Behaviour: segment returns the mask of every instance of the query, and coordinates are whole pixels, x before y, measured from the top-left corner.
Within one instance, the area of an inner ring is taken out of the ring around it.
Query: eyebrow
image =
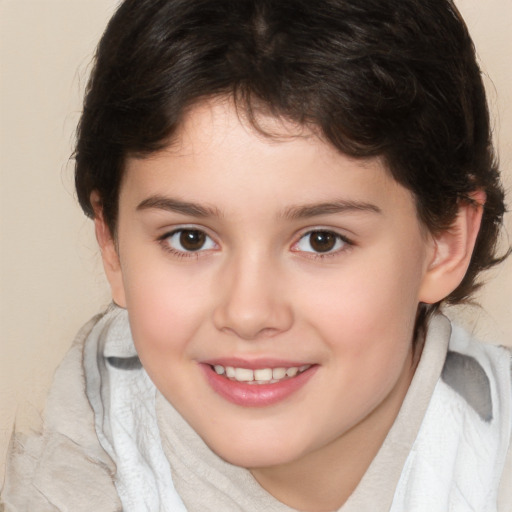
[[[377,206],[370,203],[346,200],[338,200],[338,201],[306,205],[288,207],[284,212],[283,217],[291,220],[307,218],[318,216],[325,215],[349,212],[367,212],[379,214],[382,214],[382,210]]]
[[[195,217],[220,217],[221,215],[219,210],[215,208],[201,205],[195,203],[183,201],[165,196],[155,195],[144,200],[135,208],[139,211],[149,209],[159,209],[171,212],[181,213],[182,214]]]
[[[340,200],[332,202],[318,203],[287,207],[280,217],[287,219],[294,220],[318,216],[349,212],[367,212],[381,214],[382,212],[380,208],[374,204],[363,202],[344,200]],[[155,195],[145,199],[137,206],[136,210],[157,209],[178,213],[190,216],[203,218],[210,217],[223,217],[219,209],[164,196]]]

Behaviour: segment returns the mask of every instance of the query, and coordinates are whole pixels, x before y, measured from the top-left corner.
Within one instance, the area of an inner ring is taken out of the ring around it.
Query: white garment
[[[475,343],[465,331],[455,326],[451,336],[448,356],[457,357],[473,381],[482,380],[482,386],[477,390],[469,390],[476,402],[472,407],[459,392],[466,393],[471,381],[458,383],[456,391],[448,383],[451,378],[444,373],[436,387],[419,432],[405,465],[396,490],[391,512],[400,512],[411,510],[417,512],[452,511],[497,512],[499,487],[504,470],[507,453],[510,449],[512,429],[510,355],[508,351],[487,345]],[[489,395],[477,396],[488,385]],[[485,372],[478,376],[479,367]],[[512,487],[512,480],[507,484]]]
[[[459,328],[454,328],[450,338],[448,356],[441,379],[437,382],[417,437],[404,465],[394,495],[391,512],[468,512],[496,512],[498,491],[512,432],[510,354],[506,349],[475,343],[466,332]],[[111,359],[136,361],[136,354],[130,335],[126,312],[118,309],[102,319],[92,332],[85,353],[85,364],[87,379],[87,393],[96,415],[96,430],[102,446],[117,464],[116,486],[125,512],[159,511],[166,512],[181,512],[186,509],[174,489],[170,468],[162,448],[155,412],[155,390],[143,368],[129,370],[116,368],[107,362]],[[433,321],[444,325],[444,329],[449,332],[446,318],[439,316]],[[430,346],[436,340],[426,340]],[[104,356],[97,359],[98,352]]]
[[[84,365],[86,376],[86,393],[95,414],[95,425],[98,438],[103,448],[117,465],[115,483],[124,512],[187,512],[174,488],[169,465],[162,448],[156,418],[155,400],[156,390],[143,368],[138,363],[137,354],[133,345],[126,310],[115,308],[101,319],[91,332],[84,350]],[[133,369],[126,369],[127,364],[135,365]],[[108,362],[118,361],[117,366]]]
[[[294,512],[263,490],[245,469],[230,465],[215,455],[157,391],[140,364],[132,342],[126,310],[112,308],[102,316],[93,319],[80,333],[57,373],[47,404],[44,431],[37,437],[13,437],[0,507],[1,512],[107,512],[149,512],[219,512],[218,503],[229,503],[221,512]],[[512,512],[512,433],[510,353],[507,349],[475,343],[462,329],[453,328],[445,317],[438,315],[431,320],[421,359],[399,414],[382,447],[354,492],[338,512]],[[194,482],[189,493],[179,496],[175,489],[188,479]],[[176,453],[186,464],[169,465]]]

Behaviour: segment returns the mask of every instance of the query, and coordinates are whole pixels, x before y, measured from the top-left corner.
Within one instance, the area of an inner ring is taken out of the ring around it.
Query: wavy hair
[[[481,228],[467,274],[458,288],[444,300],[453,304],[467,300],[478,286],[477,275],[500,261],[496,247],[505,209],[503,191],[493,147],[486,98],[474,47],[465,24],[452,0],[124,0],[112,18],[100,42],[88,85],[76,143],[76,187],[79,201],[86,214],[92,217],[91,191],[99,192],[106,222],[115,237],[119,190],[127,156],[145,156],[168,145],[188,109],[202,100],[220,95],[229,95],[257,126],[255,112],[261,110],[314,128],[325,139],[344,154],[358,158],[381,156],[394,179],[413,193],[421,222],[433,233],[450,228],[461,201],[469,201],[470,192],[481,189],[487,196]],[[436,304],[420,308],[420,324],[440,305]]]

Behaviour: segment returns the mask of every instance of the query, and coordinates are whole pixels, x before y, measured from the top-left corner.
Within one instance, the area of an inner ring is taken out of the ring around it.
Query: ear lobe
[[[459,286],[465,275],[469,265],[480,226],[486,197],[485,192],[479,190],[470,194],[470,200],[460,202],[457,217],[450,228],[433,237],[435,247],[432,258],[429,264],[421,286],[419,300],[424,303],[431,304],[441,301]]]
[[[122,307],[126,307],[126,303],[122,273],[119,257],[115,241],[109,228],[105,221],[103,214],[103,209],[100,197],[97,191],[93,191],[90,197],[90,201],[94,211],[94,221],[96,238],[100,247],[104,270],[111,289],[112,298],[115,303]]]

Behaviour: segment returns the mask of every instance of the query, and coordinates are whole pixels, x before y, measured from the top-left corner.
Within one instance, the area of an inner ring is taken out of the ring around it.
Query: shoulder
[[[6,512],[31,510],[66,511],[107,511],[121,510],[113,482],[115,466],[101,446],[97,438],[94,425],[94,415],[87,398],[83,361],[83,353],[89,334],[103,315],[98,315],[92,319],[80,330],[67,354],[57,370],[47,400],[42,431],[34,435],[13,434],[9,449],[4,487],[2,491],[2,502]]]
[[[466,402],[482,416],[494,416],[499,415],[504,421],[503,425],[511,425],[510,419],[512,406],[512,352],[510,348],[481,342],[477,340],[469,333],[459,326],[453,324],[448,350],[441,377],[444,382],[466,400]]]
[[[478,341],[469,333],[459,326],[453,325],[447,354],[441,376],[442,381],[456,392],[483,418],[489,418],[498,413],[502,416],[509,417],[512,400],[512,352],[509,347],[498,346]]]
[[[459,397],[459,402],[467,406],[467,411],[464,417],[464,443],[467,443],[474,426],[475,439],[477,439],[473,453],[481,452],[481,459],[489,454],[491,446],[496,445],[494,464],[489,466],[487,473],[491,475],[492,469],[496,471],[497,494],[496,499],[499,511],[512,511],[512,351],[510,347],[499,346],[481,342],[459,326],[453,325],[449,346],[441,377],[442,383]]]
[[[512,428],[512,402],[511,353],[509,349],[478,342],[474,337],[456,325],[450,326],[444,318],[442,323],[450,328],[442,338],[433,338],[430,347],[436,353],[442,352],[442,366],[417,436],[409,455],[396,490],[393,510],[409,510],[411,498],[423,504],[422,510],[436,511],[449,510],[510,511],[510,476],[507,464],[512,463],[510,452]]]

